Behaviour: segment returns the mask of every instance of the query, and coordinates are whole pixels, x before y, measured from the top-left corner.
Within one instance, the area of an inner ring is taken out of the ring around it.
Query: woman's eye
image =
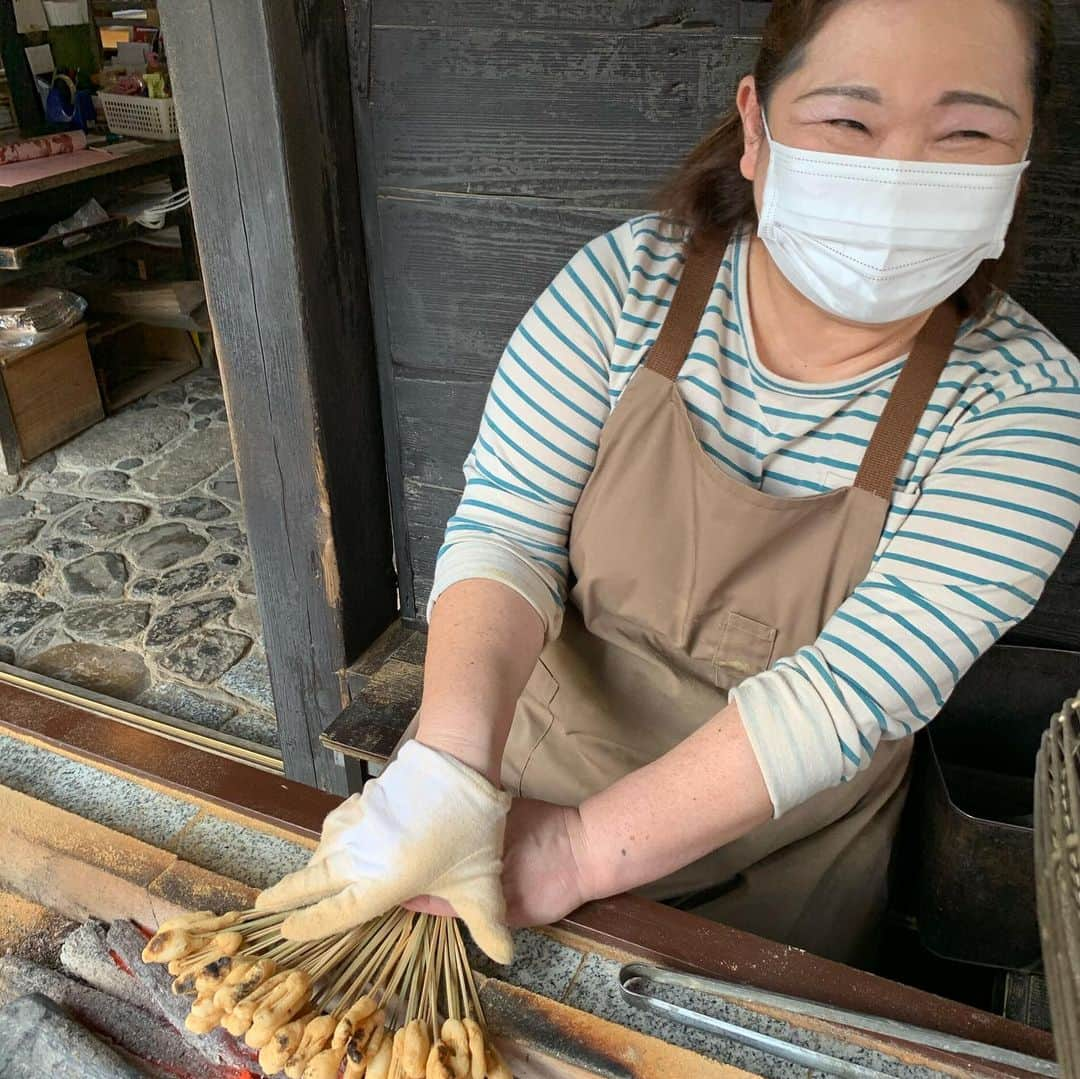
[[[839,118],[826,121],[830,126],[843,127],[852,130],[862,131],[868,133],[868,128],[861,122],[846,118]]]
[[[989,139],[990,137],[987,133],[976,130],[961,130],[949,134],[946,138],[951,139]]]

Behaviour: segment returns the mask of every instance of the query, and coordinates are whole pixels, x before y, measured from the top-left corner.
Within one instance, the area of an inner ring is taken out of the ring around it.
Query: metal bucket
[[[1080,652],[997,645],[972,667],[924,739],[912,795],[919,821],[920,855],[917,865],[917,916],[920,940],[931,951],[944,958],[1016,971],[1037,969],[1042,959],[1036,912],[1032,807],[1036,756],[1049,718],[1080,685]]]

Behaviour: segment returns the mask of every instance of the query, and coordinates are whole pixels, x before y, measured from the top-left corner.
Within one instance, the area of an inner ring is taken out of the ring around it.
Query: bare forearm
[[[544,643],[543,623],[533,607],[509,587],[488,579],[465,580],[448,588],[435,605],[429,629],[418,739],[465,762],[497,785],[502,755],[517,701],[531,673]]]
[[[729,705],[708,723],[657,760],[633,772],[580,805],[578,834],[571,836],[589,893],[597,898],[629,890],[658,879],[748,832],[771,817],[773,809],[765,783],[735,705]]]

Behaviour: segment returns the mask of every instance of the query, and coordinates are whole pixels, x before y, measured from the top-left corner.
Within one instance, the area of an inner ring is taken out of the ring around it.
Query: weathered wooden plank
[[[172,52],[179,119],[206,282],[235,440],[236,455],[287,775],[344,794],[345,772],[319,744],[319,734],[345,703],[343,671],[349,659],[390,621],[395,610],[385,489],[351,119],[339,106],[348,91],[341,10],[316,12],[308,2],[271,12],[258,0],[171,0],[161,5]]]
[[[14,117],[23,134],[36,135],[46,130],[44,110],[38,91],[23,50],[31,42],[26,36],[19,33],[14,0],[1,0],[0,5],[0,61],[6,73],[6,79]]]
[[[452,509],[461,483],[460,464],[473,439],[488,382],[512,330],[533,301],[581,243],[647,207],[649,190],[721,111],[738,71],[750,66],[755,44],[732,34],[761,26],[768,3],[678,5],[677,10],[647,3],[452,0],[436,6],[413,0],[373,0],[371,113],[388,330],[383,356],[397,371],[393,386],[411,572],[419,592],[404,613],[421,611],[445,517]],[[1032,168],[1029,258],[1013,292],[1070,345],[1080,347],[1080,315],[1073,302],[1080,275],[1080,202],[1080,95],[1066,93],[1077,58],[1075,45],[1065,44],[1058,69],[1065,74],[1058,119],[1061,148]],[[1063,40],[1076,41],[1076,13],[1063,6]],[[422,504],[420,491],[440,509]]]
[[[399,187],[542,196],[572,196],[583,203],[637,206],[731,103],[738,79],[750,69],[756,44],[719,28],[668,34],[533,31],[507,28],[432,30],[387,28],[374,31],[371,91],[380,184]]]
[[[488,390],[486,382],[441,381],[398,377],[395,381],[399,409],[402,463],[408,481],[459,491],[464,483],[462,465],[475,440]]]
[[[752,33],[760,31],[764,25],[771,7],[771,0],[740,0],[739,9],[739,27],[741,31]]]
[[[1056,33],[1059,42],[1075,43],[1080,42],[1080,8],[1074,0],[1054,0],[1054,4],[1056,23]],[[1059,65],[1059,71],[1068,72],[1074,80],[1076,76],[1075,69],[1070,69],[1064,63]]]
[[[1080,159],[1080,45],[1068,43],[1058,48],[1057,65],[1058,78],[1048,145],[1037,142],[1027,180],[1029,188],[1026,235],[1027,240],[1023,272],[1010,292],[1074,351],[1080,351],[1080,310],[1075,302],[1080,280]],[[1074,26],[1080,29],[1080,8],[1073,14]]]
[[[502,352],[521,317],[577,249],[588,240],[636,214],[633,208],[581,208],[545,201],[419,194],[412,196],[394,195],[380,198],[381,260],[386,282],[385,295],[391,359],[395,366],[411,371],[448,373],[451,377],[490,380]]]
[[[474,27],[508,25],[517,27],[608,30],[677,31],[707,26],[749,32],[761,30],[771,6],[770,0],[697,0],[693,3],[676,0],[497,0],[374,0],[374,21],[377,26],[446,27]],[[1057,33],[1060,41],[1080,41],[1080,10],[1073,0],[1054,0],[1057,19]]]
[[[446,522],[455,510],[461,496],[460,490],[438,487],[407,480],[405,484],[405,508],[412,544],[414,581],[416,592],[412,610],[402,609],[406,622],[422,622],[425,617],[426,607],[431,590],[437,553],[442,544]]]
[[[379,200],[382,263],[387,285],[385,295],[392,363],[408,369],[447,371],[458,377],[490,378],[506,343],[522,315],[580,245],[641,211],[643,207],[579,207],[546,200],[388,192]],[[1080,284],[1080,231],[1073,224],[1080,219],[1080,155],[1059,154],[1033,168],[1025,267],[1012,292],[1072,348],[1080,352],[1080,310],[1074,300]]]
[[[516,27],[609,30],[647,30],[687,28],[708,26],[734,30],[739,26],[739,0],[697,0],[693,2],[678,0],[521,0],[441,0],[437,4],[427,0],[375,0],[373,14],[374,26],[450,27],[512,26]]]
[[[411,663],[395,657],[385,662],[375,674],[354,690],[352,702],[322,735],[323,744],[329,748],[371,761],[383,762],[391,755],[419,708],[423,689],[423,663]],[[411,630],[403,630],[412,637],[424,640],[423,635]]]
[[[368,91],[371,55],[372,7],[370,0],[355,0],[345,6],[345,23],[346,27],[350,82],[354,98],[354,114],[359,103],[365,99]],[[362,171],[365,157],[362,149],[358,146],[358,159]],[[360,133],[357,127],[357,141],[360,142]]]

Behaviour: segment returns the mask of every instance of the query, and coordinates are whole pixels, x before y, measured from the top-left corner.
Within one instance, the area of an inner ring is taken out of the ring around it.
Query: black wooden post
[[[28,42],[26,36],[18,33],[13,0],[0,0],[0,53],[10,93],[11,103],[22,135],[34,135],[46,130],[45,113],[24,50]]]
[[[161,0],[199,247],[225,388],[287,776],[344,793],[345,771],[318,742],[319,733],[347,704],[344,667],[397,615],[390,527],[342,8],[313,0]]]

